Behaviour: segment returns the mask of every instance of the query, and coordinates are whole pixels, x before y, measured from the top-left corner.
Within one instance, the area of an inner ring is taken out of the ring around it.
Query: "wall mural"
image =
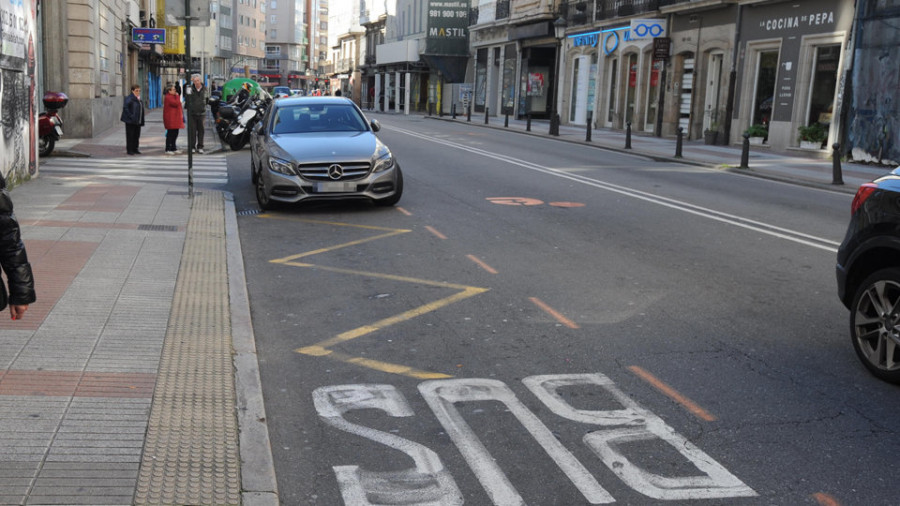
[[[37,130],[35,105],[36,73],[36,15],[38,0],[0,0],[0,173],[11,183],[25,179],[37,172]]]

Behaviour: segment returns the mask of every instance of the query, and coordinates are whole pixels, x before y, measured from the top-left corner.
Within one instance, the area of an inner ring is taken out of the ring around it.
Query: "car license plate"
[[[352,192],[356,192],[356,183],[350,182],[323,182],[315,184],[315,192],[320,193]]]

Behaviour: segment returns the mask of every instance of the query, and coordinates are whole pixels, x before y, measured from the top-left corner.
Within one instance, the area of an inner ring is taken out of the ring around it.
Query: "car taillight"
[[[879,187],[874,183],[865,183],[860,186],[855,195],[851,205],[851,215],[855,215],[857,211],[863,204],[875,191]]]

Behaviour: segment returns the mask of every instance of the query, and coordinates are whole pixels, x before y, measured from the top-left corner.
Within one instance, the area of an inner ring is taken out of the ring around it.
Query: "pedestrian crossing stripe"
[[[66,175],[90,175],[113,179],[158,182],[183,182],[187,176],[187,159],[184,155],[175,157],[124,157],[97,159],[89,158],[57,158],[41,161],[40,171],[47,174]],[[192,158],[192,170],[195,183],[222,184],[228,183],[227,164],[225,155],[199,155]]]

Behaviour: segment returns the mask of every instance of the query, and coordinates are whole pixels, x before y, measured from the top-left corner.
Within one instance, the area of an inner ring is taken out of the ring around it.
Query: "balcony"
[[[560,5],[560,15],[567,19],[569,26],[575,26],[588,24],[592,22],[592,13],[594,0],[589,1],[585,0],[570,0],[568,3]]]
[[[596,0],[596,19],[609,19],[634,15],[654,12],[658,10],[661,4],[671,5],[677,3],[684,2],[690,0]]]

